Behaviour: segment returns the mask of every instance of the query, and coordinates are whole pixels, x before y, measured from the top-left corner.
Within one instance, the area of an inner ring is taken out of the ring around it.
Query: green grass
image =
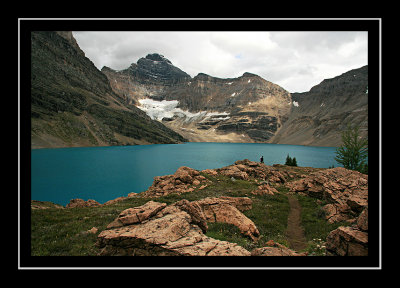
[[[261,235],[257,247],[264,247],[266,242],[270,240],[273,240],[286,246],[288,245],[286,240],[285,233],[287,226],[287,220],[290,208],[289,207],[289,203],[286,195],[284,193],[280,194],[257,196],[253,198],[253,209],[242,212],[255,223]]]
[[[325,243],[324,241],[329,233],[340,226],[345,226],[350,225],[346,222],[339,222],[331,224],[325,220],[325,214],[321,207],[328,203],[324,203],[318,204],[317,199],[305,196],[297,195],[297,197],[302,208],[301,216],[302,226],[304,229],[306,239],[308,243],[308,247],[306,250],[309,254],[318,255],[324,255],[325,249],[321,248]]]
[[[224,223],[208,223],[209,228],[206,235],[216,239],[236,243],[250,251],[255,248],[266,246],[266,241],[273,240],[288,247],[285,233],[287,226],[287,219],[290,208],[286,194],[288,189],[281,187],[276,187],[280,194],[270,195],[254,195],[250,193],[257,188],[257,184],[252,180],[248,181],[239,180],[233,181],[228,177],[219,175],[215,177],[201,173],[205,177],[211,181],[206,188],[181,195],[171,194],[167,196],[154,199],[129,198],[109,206],[81,208],[59,209],[52,208],[31,210],[31,255],[68,255],[72,256],[77,255],[83,256],[96,255],[101,251],[94,245],[98,234],[125,209],[142,205],[151,200],[171,204],[182,199],[193,201],[209,197],[231,196],[240,197],[248,197],[252,199],[252,209],[242,212],[254,222],[260,233],[259,241],[255,242],[243,235],[236,226]],[[344,223],[328,224],[320,213],[320,207],[314,198],[298,196],[302,209],[302,223],[309,246],[307,251],[314,252],[318,249],[317,245],[324,245],[320,241],[312,239],[325,239],[328,233]],[[99,232],[95,234],[85,233],[93,227],[99,228]]]
[[[31,255],[61,256],[63,255],[78,256],[83,256],[96,255],[99,251],[94,245],[97,239],[97,235],[84,233],[94,227],[98,228],[99,232],[105,229],[107,225],[117,217],[121,211],[130,207],[142,205],[149,200],[131,198],[113,205],[101,207],[74,208],[62,209],[36,209],[31,211]]]

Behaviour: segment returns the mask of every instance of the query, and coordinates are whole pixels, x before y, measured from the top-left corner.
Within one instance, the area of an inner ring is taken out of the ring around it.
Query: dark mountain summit
[[[136,64],[134,63],[128,68],[118,72],[124,74],[128,74],[134,77],[140,83],[144,84],[161,83],[164,85],[169,86],[188,79],[192,78],[186,73],[172,64],[171,61],[166,58],[162,55],[155,53],[153,53],[139,59]],[[115,71],[107,67],[103,67],[102,71],[109,69]]]

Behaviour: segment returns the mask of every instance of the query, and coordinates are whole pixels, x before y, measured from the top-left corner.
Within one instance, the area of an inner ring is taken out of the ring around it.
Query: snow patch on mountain
[[[179,100],[172,100],[168,101],[166,100],[158,101],[148,98],[146,99],[140,99],[139,102],[140,103],[137,107],[145,112],[151,119],[160,121],[164,118],[172,118],[176,116],[181,118],[185,118],[185,122],[189,122],[193,121],[204,120],[218,116],[227,116],[225,117],[219,117],[214,119],[222,120],[226,120],[230,118],[229,113],[225,112],[212,112],[202,111],[195,113],[190,112],[177,107],[179,104]]]

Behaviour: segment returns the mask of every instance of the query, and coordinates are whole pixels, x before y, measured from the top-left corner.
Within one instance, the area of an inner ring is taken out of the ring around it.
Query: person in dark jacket
[[[262,157],[261,155],[260,162],[260,163],[264,163],[263,155]]]

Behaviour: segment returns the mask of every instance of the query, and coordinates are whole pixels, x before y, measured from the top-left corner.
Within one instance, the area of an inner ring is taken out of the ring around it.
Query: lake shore
[[[255,142],[251,142],[229,141],[203,141],[206,139],[202,139],[202,141],[192,141],[177,143],[164,143],[166,144],[154,143],[141,144],[133,145],[119,145],[87,146],[73,146],[51,147],[31,147],[31,150],[50,149],[55,149],[76,148],[80,148],[101,147],[118,147],[144,145],[166,145],[177,144],[198,143],[213,143],[230,144],[234,143],[251,144],[267,144],[288,145],[292,145],[310,147],[320,147],[337,148],[339,147],[334,146],[321,146],[309,144],[299,144],[279,143],[275,143]]]
[[[359,189],[367,189],[368,181],[360,182],[366,175],[339,167],[334,169],[303,167],[292,167],[284,165],[276,165],[270,166],[245,159],[225,167],[200,171],[189,168],[181,168],[172,175],[159,176],[147,190],[141,193],[112,201],[107,204],[82,207],[36,209],[32,210],[33,240],[33,253],[39,255],[54,255],[53,245],[42,247],[41,232],[48,225],[41,221],[42,217],[49,217],[64,227],[55,230],[50,238],[56,237],[67,246],[62,255],[82,255],[78,247],[81,245],[85,247],[87,255],[100,255],[102,250],[94,245],[100,236],[100,231],[107,231],[109,224],[125,210],[141,206],[151,201],[173,205],[182,200],[196,203],[205,199],[249,199],[252,208],[240,212],[254,224],[258,232],[251,237],[247,236],[243,227],[236,231],[235,224],[223,224],[207,220],[206,236],[234,243],[249,251],[258,248],[257,253],[267,253],[265,247],[290,249],[295,253],[307,253],[304,255],[325,255],[327,251],[316,239],[326,239],[331,232],[337,228],[352,225],[367,203],[348,201],[351,213],[333,217],[329,208],[336,203],[322,196],[326,191],[317,187],[335,187],[342,185]],[[291,205],[289,205],[289,195],[297,198],[302,208],[300,223],[304,232],[303,244],[305,248],[300,251],[291,249],[291,242],[286,233]],[[323,186],[317,183],[323,174],[327,181]],[[73,240],[71,244],[67,244],[63,239]],[[163,188],[174,183],[170,190]],[[307,183],[307,189],[302,188],[303,183]],[[325,211],[322,215],[316,211]],[[338,189],[335,197],[340,195]],[[69,216],[63,220],[64,214]],[[353,183],[359,183],[356,188]],[[64,221],[68,218],[68,224]]]
[[[31,186],[32,199],[57,203],[65,206],[70,200],[76,198],[93,199],[101,203],[126,195],[132,192],[138,193],[146,190],[151,184],[155,176],[173,174],[180,166],[187,166],[198,170],[213,169],[230,165],[238,159],[249,159],[257,162],[263,155],[267,165],[284,164],[288,153],[292,157],[296,157],[299,166],[327,168],[333,166],[341,166],[334,162],[335,148],[323,147],[309,147],[297,145],[266,144],[252,143],[248,144],[238,143],[189,143],[182,144],[161,144],[125,146],[86,147],[51,149],[39,149],[31,151]]]

